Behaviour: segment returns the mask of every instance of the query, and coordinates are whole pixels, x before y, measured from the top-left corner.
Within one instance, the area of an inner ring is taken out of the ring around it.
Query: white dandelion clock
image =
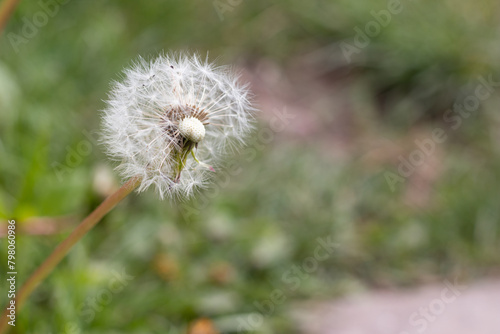
[[[249,93],[246,87],[239,84],[237,76],[227,67],[216,67],[196,56],[178,55],[166,55],[149,62],[141,59],[130,69],[125,70],[123,81],[114,83],[103,118],[104,130],[104,139],[109,155],[119,161],[118,169],[124,178],[141,177],[139,192],[154,184],[161,197],[181,198],[191,196],[195,189],[206,186],[212,174],[221,164],[227,152],[242,146],[253,125],[253,109],[249,100]]]

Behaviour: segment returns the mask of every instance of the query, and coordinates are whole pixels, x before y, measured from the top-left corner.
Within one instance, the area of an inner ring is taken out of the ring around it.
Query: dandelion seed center
[[[198,119],[194,117],[187,117],[180,121],[178,126],[180,134],[185,138],[195,143],[198,143],[205,138],[205,128],[202,122]]]

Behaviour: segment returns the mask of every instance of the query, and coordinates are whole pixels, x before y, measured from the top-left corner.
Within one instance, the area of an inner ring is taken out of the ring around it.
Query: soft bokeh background
[[[191,321],[208,316],[220,332],[299,333],[301,326],[294,315],[305,301],[321,301],[372,289],[403,288],[458,278],[465,282],[498,275],[500,264],[500,143],[499,86],[467,118],[448,110],[473,95],[481,77],[500,81],[499,4],[496,0],[401,1],[402,9],[348,60],[343,53],[344,42],[354,45],[358,29],[375,20],[370,11],[388,10],[387,1],[222,0],[218,1],[75,1],[45,6],[51,13],[44,24],[41,2],[22,0],[0,39],[0,215],[3,220],[16,218],[18,230],[17,261],[18,279],[21,283],[81,219],[121,182],[98,142],[100,114],[111,81],[139,55],[150,58],[164,50],[194,50],[221,64],[232,63],[242,71],[242,80],[250,82],[260,110],[260,126],[248,149],[233,158],[237,164],[223,174],[213,190],[201,194],[198,199],[177,206],[158,199],[152,191],[127,198],[81,241],[31,297],[11,333],[185,333]],[[414,140],[428,141],[437,127],[447,135],[406,178],[394,180],[402,156],[406,160],[418,147]],[[318,237],[335,244],[333,252],[320,261],[317,257]],[[122,290],[111,292],[117,274],[122,276]],[[2,255],[0,269],[6,273],[6,256]],[[7,301],[2,279],[1,305]],[[36,15],[40,27],[28,27]],[[8,246],[2,238],[0,246],[4,255]]]

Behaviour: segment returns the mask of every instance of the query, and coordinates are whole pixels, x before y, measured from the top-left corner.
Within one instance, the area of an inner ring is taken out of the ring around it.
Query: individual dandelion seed
[[[109,155],[119,161],[118,169],[123,177],[128,178],[138,176],[142,179],[139,192],[154,184],[161,197],[179,198],[191,196],[195,189],[206,186],[211,174],[222,163],[227,152],[242,146],[253,125],[253,109],[250,102],[248,88],[238,83],[238,76],[228,67],[217,67],[196,55],[171,54],[160,56],[150,62],[140,58],[131,68],[124,71],[124,79],[120,82],[115,82],[109,97],[103,119],[105,135],[104,139]]]

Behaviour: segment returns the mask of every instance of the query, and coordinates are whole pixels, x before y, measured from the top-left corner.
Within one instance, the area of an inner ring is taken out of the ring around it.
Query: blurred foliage
[[[236,156],[242,171],[195,201],[177,205],[159,201],[152,191],[126,199],[78,244],[31,298],[12,333],[184,333],[190,321],[206,315],[225,333],[235,332],[245,324],[261,333],[294,332],[287,312],[293,301],[311,298],[327,298],[373,286],[409,285],[459,273],[472,277],[486,275],[500,265],[500,210],[497,203],[500,177],[498,95],[494,96],[443,145],[432,185],[412,178],[398,184],[392,192],[383,174],[398,165],[391,159],[373,162],[371,148],[351,151],[348,159],[339,159],[322,147],[280,137],[267,145],[250,144],[258,153],[252,161]],[[51,9],[58,11],[24,43],[15,44],[13,34],[22,35],[26,25],[41,8],[39,2],[23,0],[7,26],[0,43],[0,216],[22,222],[31,217],[76,215],[82,218],[103,199],[103,184],[118,184],[98,143],[99,115],[111,80],[138,55],[149,57],[163,50],[194,49],[222,63],[243,63],[250,59],[271,59],[285,69],[301,57],[317,61],[325,78],[364,88],[364,96],[354,96],[357,117],[365,121],[368,129],[395,143],[416,125],[427,130],[442,125],[443,112],[456,100],[474,91],[474,80],[481,75],[498,74],[498,3],[494,1],[401,1],[405,8],[349,62],[343,57],[340,42],[354,43],[355,29],[375,19],[370,12],[387,9],[387,1],[312,1],[286,0],[240,2],[236,1],[125,1],[71,1]],[[62,233],[47,236],[18,235],[18,279],[24,280],[66,235]],[[330,238],[338,245],[335,252],[310,273],[299,277],[298,287],[283,278],[295,265],[305,269],[321,238]],[[111,281],[124,271],[132,277],[119,292],[112,292]],[[285,296],[265,312],[259,310],[278,288]],[[422,206],[408,204],[413,191],[428,193]],[[104,301],[92,309],[92,297]],[[377,116],[364,119],[371,109]],[[262,325],[258,312],[266,314]],[[7,270],[2,257],[1,271]],[[3,239],[0,248],[7,249]]]

